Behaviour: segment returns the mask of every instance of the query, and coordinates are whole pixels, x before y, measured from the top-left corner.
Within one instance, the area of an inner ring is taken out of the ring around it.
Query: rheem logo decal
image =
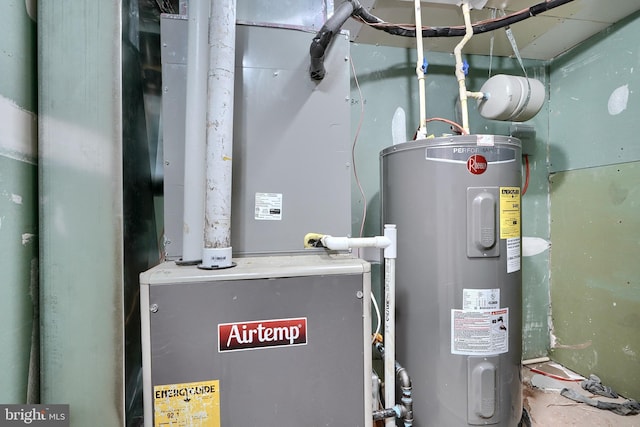
[[[479,175],[484,173],[487,169],[488,162],[484,156],[478,154],[474,154],[469,157],[467,161],[467,168],[469,172],[475,175]]]
[[[218,347],[220,352],[256,349],[272,347],[307,345],[307,318],[292,318],[290,319],[279,319],[234,323],[218,324]]]

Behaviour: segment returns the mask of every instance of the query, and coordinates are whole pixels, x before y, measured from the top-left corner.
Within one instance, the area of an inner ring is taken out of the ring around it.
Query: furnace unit
[[[201,426],[358,427],[372,427],[370,283],[370,264],[347,255],[314,254],[234,259],[238,266],[221,270],[202,270],[195,267],[177,267],[174,262],[167,262],[141,274],[141,292],[145,426]]]
[[[519,140],[502,136],[484,135],[466,135],[420,140],[394,145],[381,152],[383,222],[396,224],[399,229],[396,268],[396,359],[412,374],[415,427],[436,427],[478,425],[517,426],[522,414],[521,378],[521,227],[520,223],[521,147]]]

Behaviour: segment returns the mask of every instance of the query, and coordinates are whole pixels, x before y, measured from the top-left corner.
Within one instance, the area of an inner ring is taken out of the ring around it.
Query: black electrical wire
[[[310,54],[311,60],[310,75],[313,80],[321,80],[325,77],[324,57],[329,44],[335,34],[339,32],[341,28],[349,17],[360,20],[374,28],[396,36],[409,37],[416,37],[416,29],[411,27],[388,23],[370,13],[362,6],[358,0],[346,0],[337,9],[334,14],[323,26],[314,38],[310,48]],[[548,0],[522,10],[500,18],[476,23],[472,25],[473,34],[479,34],[503,28],[563,5],[574,0]],[[456,26],[452,27],[430,27],[422,29],[422,37],[457,37],[466,35],[466,30],[464,26]]]
[[[472,25],[473,30],[473,34],[479,34],[500,29],[540,14],[573,1],[574,0],[549,0],[530,7],[521,11],[496,19],[478,23]],[[362,7],[357,0],[348,0],[357,3],[360,7],[354,7],[353,17],[360,20],[376,29],[395,35],[406,37],[416,37],[416,28],[408,28],[394,24],[390,24],[371,14]],[[433,37],[453,37],[464,36],[466,32],[465,26],[457,26],[455,27],[431,27],[422,29],[422,35],[424,38]]]

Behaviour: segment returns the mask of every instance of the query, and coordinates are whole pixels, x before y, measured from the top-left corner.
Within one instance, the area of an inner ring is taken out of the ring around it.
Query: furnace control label
[[[255,193],[255,220],[282,220],[283,193]]]
[[[160,385],[154,386],[153,394],[154,402],[154,427],[160,427],[170,426],[179,427],[220,427],[220,399],[219,380],[206,381],[180,384]]]
[[[508,352],[509,346],[508,340],[509,316],[509,308],[502,308],[500,309],[478,310],[459,310],[455,309],[451,310],[451,353],[461,355],[496,355]]]

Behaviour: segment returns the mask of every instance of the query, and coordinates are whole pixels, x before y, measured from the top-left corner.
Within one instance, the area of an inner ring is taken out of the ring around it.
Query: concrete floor
[[[581,388],[580,381],[570,381],[571,378],[577,379],[578,375],[552,363],[541,363],[523,367],[523,400],[524,406],[528,411],[533,427],[579,426],[586,427],[640,427],[640,415],[622,416],[607,410],[598,409],[583,403],[579,403],[560,395],[560,389],[565,388],[571,388],[588,397],[611,402],[624,402],[625,398],[609,399],[594,395]]]

